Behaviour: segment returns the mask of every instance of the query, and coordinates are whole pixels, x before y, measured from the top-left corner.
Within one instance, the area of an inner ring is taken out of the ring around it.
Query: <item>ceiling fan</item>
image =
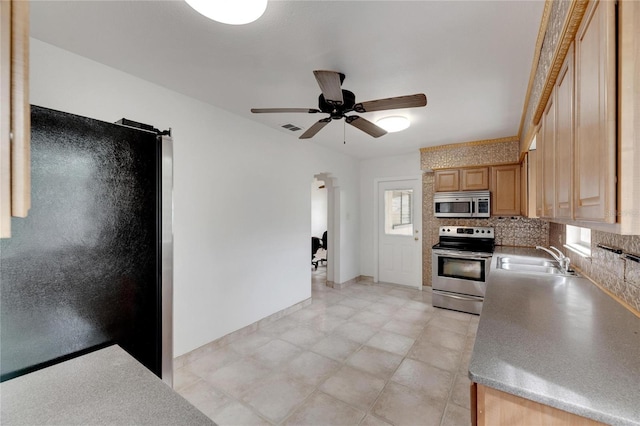
[[[315,70],[314,75],[322,92],[319,96],[318,109],[304,108],[252,108],[251,113],[327,113],[329,117],[321,119],[314,124],[301,135],[298,139],[306,139],[311,138],[330,122],[344,118],[346,123],[353,126],[375,138],[383,136],[387,131],[373,123],[357,115],[346,115],[346,113],[353,112],[362,113],[376,111],[427,106],[427,100],[425,94],[418,94],[388,98],[357,103],[353,92],[340,88],[346,75],[335,71]]]

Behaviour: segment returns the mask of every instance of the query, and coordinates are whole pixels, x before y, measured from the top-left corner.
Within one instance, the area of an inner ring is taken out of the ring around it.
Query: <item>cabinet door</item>
[[[520,165],[520,177],[521,181],[520,192],[520,202],[521,200],[520,209],[520,214],[525,217],[528,216],[528,166],[529,162],[527,152],[525,155]]]
[[[574,63],[573,56],[574,50],[572,44],[569,49],[564,63],[561,69],[556,85],[556,129],[555,152],[555,217],[572,219],[572,200],[573,196],[572,185],[573,167],[572,169],[574,136],[574,122],[573,118],[574,104]]]
[[[463,169],[460,171],[461,175],[461,190],[464,191],[489,190],[489,175],[487,167],[482,167],[480,168]]]
[[[472,409],[478,426],[509,425],[518,425],[579,426],[603,426],[604,424],[593,420],[511,394],[503,392],[487,386],[476,384],[477,389],[472,389],[472,395],[476,393],[475,405]]]
[[[542,182],[542,210],[541,217],[550,218],[554,218],[555,194],[555,150],[556,128],[556,103],[555,96],[556,92],[554,91],[548,101],[548,103],[542,118],[542,142],[541,146],[542,160],[541,178]]]
[[[435,171],[435,192],[444,192],[459,191],[459,170],[455,169],[456,170],[439,170]]]
[[[492,215],[520,215],[520,164],[514,164],[513,165],[495,166],[491,167]]]
[[[11,104],[10,101],[11,81],[10,68],[11,58],[10,54],[11,50],[11,2],[4,1],[0,1],[0,238],[7,238],[11,236],[10,228],[11,226],[11,175],[10,164],[11,160],[10,151]]]
[[[537,131],[536,142],[535,160],[536,164],[535,179],[536,184],[535,205],[535,209],[536,217],[542,217],[543,209],[543,182],[542,178],[543,174],[543,154],[544,134],[543,130],[544,120],[541,120],[540,126]]]
[[[528,210],[527,217],[534,218],[538,217],[537,212],[537,204],[538,182],[537,178],[538,174],[537,171],[538,167],[537,154],[537,150],[532,150],[527,153],[528,165],[528,174],[527,179],[528,183],[527,187],[528,191]],[[525,195],[522,193],[521,197]]]
[[[616,219],[615,203],[616,181],[616,103],[615,30],[615,3],[608,1],[595,1],[590,3],[576,36],[576,105],[574,200],[575,219],[613,223]]]

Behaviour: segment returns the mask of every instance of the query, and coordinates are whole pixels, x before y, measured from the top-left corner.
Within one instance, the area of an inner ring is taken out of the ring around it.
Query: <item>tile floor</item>
[[[224,347],[195,360],[174,372],[174,385],[177,391],[220,425],[414,425],[465,426],[470,424],[468,367],[478,322],[477,316],[432,308],[430,290],[421,291],[363,282],[336,291],[325,286],[326,266],[313,271],[312,304]]]

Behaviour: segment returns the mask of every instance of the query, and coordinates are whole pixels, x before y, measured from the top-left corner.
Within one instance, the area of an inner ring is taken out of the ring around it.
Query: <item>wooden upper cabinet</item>
[[[491,167],[491,195],[492,210],[491,214],[495,216],[504,215],[519,215],[521,207],[520,196],[521,185],[520,180],[520,164],[510,164],[512,165],[494,166]]]
[[[452,169],[450,170],[437,170],[434,172],[435,178],[435,192],[447,192],[458,191],[460,190],[459,179],[459,169]]]
[[[640,31],[638,31],[640,20],[640,2],[630,1],[623,1],[618,3],[618,91],[617,95],[618,109],[618,149],[620,153],[618,167],[618,192],[617,196],[618,214],[618,220],[621,234],[640,235],[640,215],[637,210],[640,205],[640,183],[638,171],[640,167],[640,120],[638,115],[640,111],[640,45]]]
[[[555,150],[555,217],[571,219],[573,215],[572,207],[573,189],[573,156],[574,134],[574,51],[573,44],[570,45],[564,64],[560,71],[555,89],[556,93],[556,127]]]
[[[31,204],[30,191],[30,131],[29,74],[29,1],[3,0],[0,3],[0,238],[7,238],[11,236],[11,216],[26,217]]]
[[[476,168],[462,169],[460,171],[460,178],[461,182],[460,187],[462,191],[466,191],[489,190],[489,172],[488,167],[480,167]]]
[[[0,1],[0,114],[0,238],[5,238],[11,236],[11,182],[10,167],[11,163],[10,148],[11,98],[10,94],[11,90],[11,58],[10,54],[11,50],[11,2],[5,1]]]
[[[537,140],[535,153],[535,180],[536,184],[535,203],[535,217],[542,217],[543,209],[543,182],[542,178],[543,172],[543,147],[542,149],[543,141],[543,129],[541,125],[537,132]]]
[[[435,192],[469,191],[489,190],[489,167],[471,167],[473,168],[453,169],[447,169],[437,170],[434,172],[435,178]]]
[[[520,165],[520,179],[521,183],[520,190],[520,214],[523,216],[528,216],[528,166],[529,162],[527,153],[525,153],[524,157]]]
[[[542,158],[541,178],[542,184],[541,190],[542,192],[542,208],[541,217],[550,218],[554,218],[555,196],[555,151],[556,129],[556,104],[555,95],[555,90],[549,99],[543,115],[542,120],[540,147]]]
[[[596,1],[590,2],[577,34],[575,42],[576,90],[575,127],[575,146],[574,205],[575,219],[611,223],[616,222],[616,75],[615,52],[615,3],[610,1]]]

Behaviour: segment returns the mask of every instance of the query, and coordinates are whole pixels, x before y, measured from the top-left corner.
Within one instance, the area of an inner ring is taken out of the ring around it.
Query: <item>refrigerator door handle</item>
[[[173,190],[173,141],[171,136],[159,136],[161,152],[161,218],[162,226],[161,233],[162,267],[161,292],[161,328],[162,332],[161,353],[161,377],[163,381],[173,388],[173,314],[172,310],[173,304]]]

